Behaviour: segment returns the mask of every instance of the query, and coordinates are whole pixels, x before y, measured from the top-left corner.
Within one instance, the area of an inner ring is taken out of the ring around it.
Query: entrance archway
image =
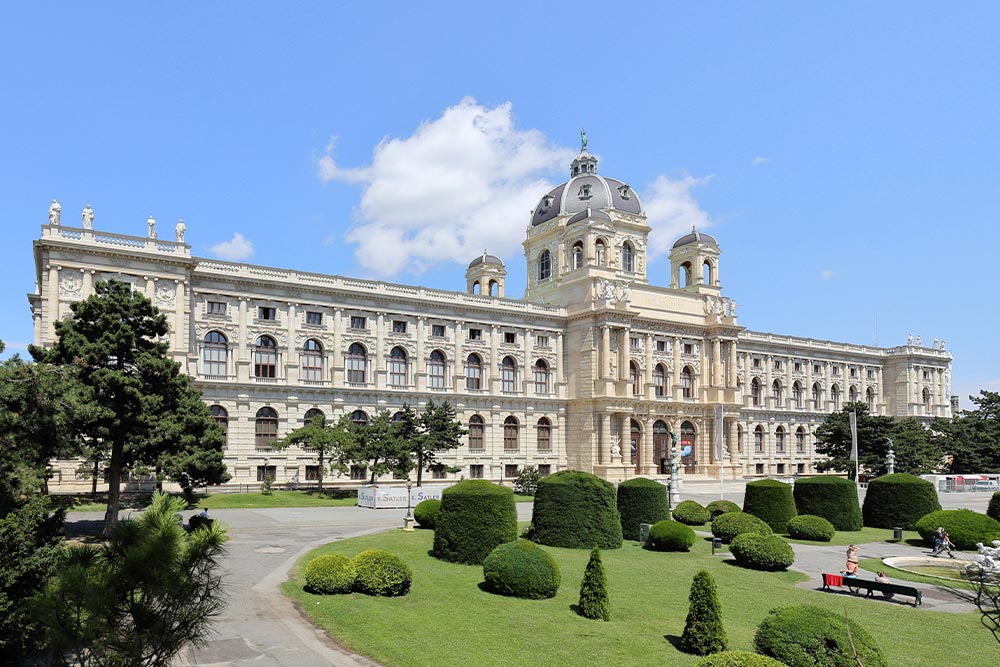
[[[695,473],[697,469],[697,454],[696,439],[697,435],[693,424],[688,421],[684,421],[681,425],[680,431],[681,463],[687,473]],[[686,451],[687,455],[682,454]]]
[[[638,455],[641,444],[641,428],[637,421],[633,419],[630,419],[630,452],[632,465],[637,465],[638,461]]]
[[[653,426],[653,437],[654,459],[660,474],[669,474],[670,454],[669,450],[670,442],[669,431],[665,423],[661,420],[657,420]]]

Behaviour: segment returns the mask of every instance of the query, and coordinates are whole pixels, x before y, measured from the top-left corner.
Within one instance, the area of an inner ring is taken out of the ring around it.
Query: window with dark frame
[[[212,405],[210,408],[210,413],[213,418],[221,427],[224,433],[224,446],[228,446],[228,432],[229,428],[228,419],[228,413],[226,409],[219,405]]]
[[[323,351],[322,347],[318,341],[314,339],[309,339],[304,342],[300,362],[300,376],[303,381],[310,382],[321,382],[323,379]]]
[[[306,314],[305,322],[307,325],[318,326],[322,325],[322,312],[314,311],[307,311]]]
[[[367,466],[352,465],[350,468],[350,480],[363,480],[367,479]]]
[[[550,345],[550,340],[548,336],[540,335],[536,337],[536,347],[544,348],[548,348]]]
[[[407,322],[402,320],[394,320],[392,324],[392,329],[393,333],[401,334],[405,334],[407,331]]]
[[[254,351],[254,376],[257,378],[276,378],[277,360],[277,346],[275,340],[269,336],[261,336],[257,339]]]
[[[537,467],[539,477],[543,477],[547,476],[551,474],[551,464],[539,464]]]
[[[469,466],[469,475],[470,479],[482,479],[484,472],[484,466],[481,464],[473,464]]]
[[[432,327],[432,336],[437,337],[445,337],[446,333],[445,325],[433,324]]]
[[[367,318],[364,316],[350,316],[350,328],[358,330],[367,330]]]
[[[474,415],[469,419],[468,434],[469,452],[481,452],[485,450],[484,443],[485,423],[483,418],[478,415]]]
[[[516,373],[517,375],[516,363],[512,357],[507,356],[502,360],[500,372],[501,376],[501,390],[505,393],[516,393]]]
[[[504,478],[513,478],[517,477],[518,473],[518,466],[515,464],[505,464],[504,469]]]
[[[255,446],[259,449],[269,449],[273,442],[277,441],[278,425],[278,414],[273,408],[265,407],[258,410],[255,417]]]
[[[358,343],[354,343],[349,347],[346,362],[347,383],[353,385],[363,385],[366,381],[366,375],[367,355],[363,346]]]
[[[407,372],[407,354],[403,348],[398,346],[391,349],[388,367],[388,374],[389,386],[398,388],[407,386],[408,373]]]
[[[519,447],[519,440],[518,435],[519,425],[517,419],[512,416],[505,418],[503,431],[504,449],[505,453],[517,452]]]
[[[445,389],[446,359],[444,353],[439,350],[435,350],[430,353],[428,368],[428,387],[431,389]]]
[[[305,481],[319,481],[320,477],[320,465],[305,465]]]
[[[551,451],[551,423],[549,419],[545,417],[543,417],[538,420],[537,427],[537,450],[540,452],[547,452]]]
[[[516,333],[510,332],[504,332],[504,344],[516,344],[517,340],[516,337]]]
[[[470,328],[468,331],[468,336],[469,340],[482,340],[482,329],[476,328]]]
[[[276,479],[276,471],[277,467],[268,465],[268,466],[259,465],[257,468],[257,482],[264,482],[266,477],[273,481]]]
[[[208,301],[206,307],[206,314],[210,316],[225,316],[227,312],[227,303],[218,301]]]
[[[220,377],[227,376],[228,339],[221,333],[216,331],[212,331],[205,335],[203,350],[203,374],[211,376]]]
[[[482,362],[478,355],[474,354],[470,354],[467,359],[465,368],[466,380],[466,389],[472,391],[479,391],[482,387]]]
[[[276,309],[273,307],[267,307],[259,306],[258,309],[258,319],[264,321],[264,320],[271,321],[276,320]]]
[[[760,463],[756,463],[758,464],[755,464],[755,474],[761,475],[764,474],[764,464]]]

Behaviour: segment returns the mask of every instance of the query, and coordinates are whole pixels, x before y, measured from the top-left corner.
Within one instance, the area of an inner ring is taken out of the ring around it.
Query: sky
[[[27,299],[35,280],[32,250],[53,197],[61,203],[63,224],[78,226],[84,204],[92,204],[97,230],[145,236],[147,216],[154,215],[162,238],[183,218],[193,255],[463,291],[465,267],[485,249],[507,262],[507,296],[521,296],[525,284],[524,235],[530,211],[547,190],[566,179],[584,127],[600,173],[628,182],[643,198],[651,225],[649,282],[669,283],[668,249],[693,224],[719,238],[723,293],[739,303],[740,324],[754,330],[882,346],[904,345],[907,335],[944,339],[954,356],[953,391],[964,400],[981,389],[1000,390],[1000,304],[996,293],[1000,206],[1000,4],[986,2],[826,3],[774,2],[500,3],[193,3],[14,3],[4,7],[0,32],[0,187],[3,205],[0,296],[0,334],[9,354],[23,352],[34,334]]]

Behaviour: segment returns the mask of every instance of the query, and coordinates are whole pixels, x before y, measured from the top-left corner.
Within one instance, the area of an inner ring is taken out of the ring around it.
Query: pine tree
[[[726,650],[727,640],[721,617],[721,608],[714,579],[708,571],[701,570],[694,577],[689,597],[689,610],[680,642],[681,651],[698,655],[708,655]]]
[[[606,574],[601,557],[600,549],[595,546],[592,550],[590,558],[586,568],[581,586],[579,604],[580,614],[588,619],[610,621],[610,609]]]

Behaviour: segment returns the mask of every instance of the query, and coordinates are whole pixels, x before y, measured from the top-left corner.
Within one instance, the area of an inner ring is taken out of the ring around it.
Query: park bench
[[[874,592],[891,593],[896,595],[914,597],[913,605],[916,606],[922,603],[922,592],[915,587],[891,583],[886,583],[854,577],[846,577],[839,574],[831,574],[823,573],[823,590],[829,590],[831,586],[845,586],[851,589],[865,589],[868,597],[874,597]]]

